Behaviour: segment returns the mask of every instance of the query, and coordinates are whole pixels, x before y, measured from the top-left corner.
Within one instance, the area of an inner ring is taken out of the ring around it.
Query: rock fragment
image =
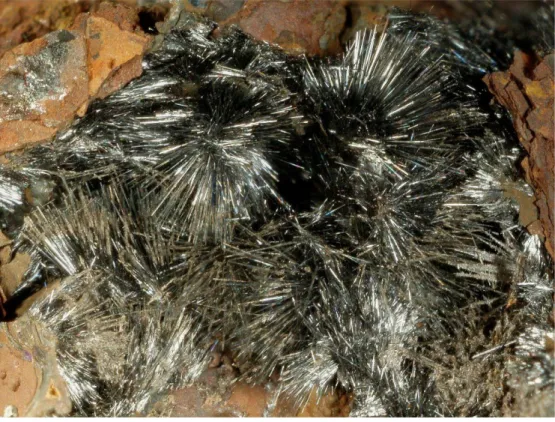
[[[306,53],[312,55],[326,55],[340,52],[344,43],[358,30],[381,22],[390,7],[396,6],[417,11],[425,11],[443,15],[447,5],[445,1],[419,0],[322,0],[318,1],[296,0],[181,0],[185,10],[202,14],[215,21],[221,26],[238,25],[242,30],[256,38],[278,45],[290,53]]]
[[[513,63],[506,72],[496,72],[485,76],[484,81],[499,103],[503,105],[511,114],[514,127],[519,139],[527,154],[521,164],[528,182],[534,189],[541,227],[540,233],[545,240],[546,248],[550,255],[555,258],[555,196],[554,192],[555,172],[555,137],[554,112],[555,82],[554,78],[555,62],[555,53],[550,54],[541,59],[536,58],[521,51],[517,51]],[[537,224],[531,223],[528,227],[531,232],[536,233]]]
[[[57,129],[73,118],[74,112],[88,100],[87,92],[86,47],[84,39],[74,31],[63,30],[53,32],[40,39],[20,45],[9,51],[0,60],[0,152],[15,150],[30,144],[47,140],[55,133]]]
[[[8,407],[15,407],[20,415],[24,415],[35,394],[37,387],[37,377],[33,362],[28,359],[25,351],[20,351],[13,347],[5,333],[0,326],[0,409],[2,414],[6,415],[6,411]]]
[[[6,52],[0,59],[0,154],[52,139],[57,131],[69,125],[75,116],[85,114],[88,105],[93,99],[105,97],[142,73],[141,60],[149,45],[152,37],[140,30],[138,9],[118,4],[102,3],[96,12],[80,14],[70,28],[52,32],[31,42],[22,44]]]
[[[99,0],[50,0],[46,1],[28,0],[0,0],[0,58],[8,50],[24,42],[30,42],[52,31],[64,29],[68,29],[77,15],[92,10]]]
[[[91,99],[99,97],[99,91],[102,99],[142,73],[140,62],[149,44],[151,37],[143,33],[139,26],[139,18],[137,9],[132,8],[119,4],[112,5],[107,3],[102,3],[96,13],[79,15],[72,28],[83,33],[87,46],[88,91]]]

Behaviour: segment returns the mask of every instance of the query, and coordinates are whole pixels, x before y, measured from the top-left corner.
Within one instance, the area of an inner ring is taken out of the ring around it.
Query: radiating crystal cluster
[[[432,18],[395,12],[387,25],[359,32],[340,57],[302,58],[253,40],[235,28],[212,35],[213,23],[186,14],[157,49],[144,58],[145,74],[106,99],[93,104],[86,115],[49,145],[31,149],[0,169],[0,208],[15,233],[19,214],[27,214],[16,243],[34,257],[23,287],[61,280],[59,288],[34,304],[28,314],[58,338],[58,363],[78,415],[131,415],[145,412],[163,393],[193,381],[201,374],[215,338],[222,338],[241,364],[241,377],[250,382],[264,382],[277,371],[283,391],[303,403],[312,391],[339,387],[354,393],[353,416],[497,415],[504,399],[481,379],[495,375],[542,389],[554,387],[553,357],[542,349],[552,305],[552,274],[540,241],[518,225],[518,205],[506,194],[509,189],[527,190],[516,167],[520,150],[503,113],[493,106],[480,79],[485,70],[496,68],[497,60],[452,27]],[[512,294],[524,305],[510,312],[513,329],[503,331],[504,309]]]

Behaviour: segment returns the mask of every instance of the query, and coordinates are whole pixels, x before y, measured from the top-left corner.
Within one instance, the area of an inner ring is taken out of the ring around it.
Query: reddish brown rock
[[[239,25],[243,31],[258,39],[279,45],[286,50],[293,53],[323,54],[336,53],[341,50],[340,35],[345,25],[346,19],[346,0],[322,0],[318,1],[288,0],[265,1],[261,0],[216,0],[198,1],[184,0],[186,10],[203,13],[223,26],[235,24]]]
[[[0,265],[0,285],[7,300],[20,284],[26,271],[31,261],[31,259],[29,255],[21,253],[17,253],[13,259],[8,263]]]
[[[243,383],[237,383],[232,390],[231,395],[227,401],[227,405],[241,414],[248,417],[263,417],[271,395],[268,391],[261,386],[253,386]]]
[[[86,46],[83,38],[74,31],[61,30],[53,32],[40,39],[16,47],[5,54],[0,61],[0,152],[15,150],[29,144],[44,141],[53,135],[57,129],[73,117],[74,113],[88,98],[86,86],[87,80],[86,61]]]
[[[8,50],[22,43],[32,41],[52,31],[69,28],[78,14],[91,10],[98,1],[94,0],[0,0],[0,58]]]
[[[103,18],[92,16],[87,19],[86,34],[88,55],[87,60],[89,76],[89,96],[94,98],[104,83],[108,84],[112,89],[105,88],[103,92],[104,96],[118,89],[121,85],[138,76],[143,72],[139,60],[137,68],[137,59],[142,57],[148,46],[150,37],[144,34],[135,33],[123,30],[116,24]],[[121,69],[131,62],[128,69]],[[111,80],[116,74],[119,76],[116,80]]]
[[[104,2],[99,4],[98,10],[94,11],[94,16],[105,19],[117,25],[121,30],[131,32],[136,32],[142,35],[142,31],[139,25],[139,18],[137,9],[133,7],[128,7],[138,3],[133,0],[127,0],[128,5],[122,4],[124,2],[116,3],[110,3]]]
[[[11,375],[10,381],[7,387],[12,389],[17,386],[17,394],[10,396],[5,396],[5,389],[0,384],[0,404],[15,405],[20,416],[31,417],[58,416],[66,416],[72,411],[72,406],[67,385],[61,376],[58,369],[56,349],[57,340],[45,326],[33,319],[22,316],[15,321],[0,325],[0,368]],[[2,368],[4,361],[6,369]],[[1,333],[7,334],[4,338]],[[0,379],[3,374],[0,370]],[[5,356],[11,360],[4,359]]]
[[[212,417],[263,416],[270,394],[263,386],[252,387],[242,383],[234,384],[235,375],[222,366],[218,368],[209,368],[192,386],[174,391],[169,395],[168,399],[158,405],[160,414],[183,417]]]
[[[351,409],[352,396],[336,390],[327,393],[321,397],[317,396],[315,389],[311,394],[307,403],[299,412],[296,416],[301,417],[348,417]]]
[[[149,45],[151,37],[143,33],[139,26],[138,10],[121,4],[102,3],[96,12],[89,14],[83,14],[78,17],[71,28],[83,32],[87,43],[87,66],[89,74],[89,95],[94,99],[102,89],[100,97],[104,97],[115,91],[130,80],[139,76],[143,72],[139,62]]]
[[[46,141],[52,138],[56,132],[56,129],[52,128],[48,128],[36,122],[22,120],[24,121],[3,122],[5,123],[0,124],[0,153],[16,150],[27,146]]]
[[[254,37],[280,46],[289,52],[314,54],[318,55],[333,54],[341,51],[342,45],[357,31],[383,22],[384,15],[390,7],[396,6],[417,11],[424,11],[443,16],[450,10],[447,2],[439,0],[323,0],[315,1],[295,0],[182,0],[185,10],[202,14],[215,21],[222,26],[236,24]]]
[[[57,131],[69,125],[76,114],[83,115],[89,102],[96,98],[104,98],[142,73],[141,59],[149,45],[152,36],[144,34],[139,27],[138,9],[125,6],[107,3],[99,5],[97,12],[81,14],[69,30],[54,31],[29,43],[22,44],[5,53],[0,60],[0,153],[16,150],[26,146],[51,139]]]
[[[17,413],[21,416],[25,414],[35,394],[38,383],[34,365],[30,354],[23,350],[18,350],[13,346],[4,332],[0,328],[0,418],[4,413],[6,406],[15,406],[17,409]]]
[[[307,2],[302,0],[280,1],[269,2],[260,0],[249,0],[245,5],[233,18],[225,21],[226,24],[236,23],[247,33],[258,39],[278,44],[288,51],[295,52],[305,52],[309,54],[337,53],[341,50],[339,35],[345,23],[346,18],[345,1],[322,0],[317,2]]]
[[[141,55],[137,55],[128,61],[118,66],[113,67],[107,77],[103,82],[97,92],[95,97],[101,99],[105,98],[112,93],[116,91],[129,82],[129,81],[138,77],[142,74],[142,53]]]
[[[555,52],[539,60],[520,51],[515,54],[514,62],[507,72],[496,72],[486,76],[484,80],[490,91],[502,105],[508,109],[511,114],[514,126],[520,141],[528,154],[522,163],[528,181],[534,189],[541,227],[542,234],[545,239],[546,248],[551,256],[555,258],[555,231],[554,227],[555,199],[554,189],[555,173],[555,144],[554,105],[555,89],[554,72]],[[532,223],[529,228],[531,232],[536,232],[538,224]]]

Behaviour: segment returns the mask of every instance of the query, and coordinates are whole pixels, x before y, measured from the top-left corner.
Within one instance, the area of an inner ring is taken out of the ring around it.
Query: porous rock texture
[[[6,414],[5,410],[7,406],[11,406],[11,411],[19,415],[25,414],[30,403],[35,395],[37,386],[37,378],[32,360],[29,354],[24,351],[19,351],[11,346],[6,334],[0,331],[0,417]]]

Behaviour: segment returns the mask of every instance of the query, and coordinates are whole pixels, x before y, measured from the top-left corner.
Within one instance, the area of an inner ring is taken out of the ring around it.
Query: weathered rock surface
[[[88,97],[87,90],[86,47],[85,40],[75,31],[59,30],[29,43],[22,44],[7,52],[0,60],[0,152],[18,149],[26,145],[47,140],[66,122],[73,118],[74,112],[85,103]]]
[[[514,61],[509,70],[488,75],[484,79],[490,91],[494,95],[498,102],[508,109],[512,116],[514,127],[521,143],[528,155],[522,162],[522,167],[526,174],[527,181],[534,189],[541,227],[539,232],[545,239],[546,248],[551,256],[555,258],[555,196],[554,192],[555,172],[555,135],[554,112],[555,82],[554,78],[555,62],[555,52],[539,60],[518,50],[515,55]],[[537,224],[532,223],[528,227],[531,232],[538,232]]]
[[[12,407],[20,417],[26,414],[28,408],[36,392],[38,382],[34,366],[31,355],[27,352],[23,350],[17,350],[10,342],[7,335],[0,329],[0,417],[5,413],[7,405]]]
[[[88,91],[90,98],[96,98],[101,91],[101,97],[105,97],[133,78],[140,76],[142,69],[139,61],[137,66],[137,58],[141,59],[149,44],[151,37],[143,33],[139,26],[138,10],[119,4],[112,5],[108,3],[101,3],[97,12],[90,14],[83,14],[78,17],[72,27],[83,34],[87,47]],[[119,75],[121,84],[114,84],[114,75]],[[121,80],[121,74],[126,74],[129,78]]]
[[[57,131],[69,125],[75,116],[85,114],[88,105],[93,99],[105,97],[142,73],[141,59],[149,45],[152,37],[144,33],[139,26],[138,9],[119,4],[102,3],[95,12],[80,14],[70,28],[55,31],[28,43],[21,44],[4,53],[0,60],[0,154],[51,139]]]
[[[56,30],[69,29],[77,15],[93,10],[98,0],[45,0],[41,1],[33,0],[0,0],[0,58],[7,51],[21,43],[30,42],[48,33]]]
[[[315,1],[295,0],[182,0],[185,10],[203,14],[222,26],[237,25],[245,32],[256,38],[279,45],[290,53],[306,53],[312,55],[326,55],[340,52],[344,41],[353,31],[381,22],[388,7],[396,6],[417,11],[431,11],[440,13],[446,5],[444,1],[416,0],[351,0],[321,0]]]
[[[58,369],[56,350],[56,340],[45,327],[30,319],[23,317],[14,322],[2,324],[0,328],[0,405],[3,412],[7,406],[15,410],[19,416],[32,417],[57,416],[67,416],[72,410],[72,406],[67,385],[61,376]],[[1,382],[3,376],[4,382]]]
[[[295,402],[295,398],[287,397],[280,393],[279,385],[270,381],[265,385],[250,385],[243,382],[235,382],[235,376],[225,364],[219,367],[207,369],[203,375],[192,386],[171,392],[166,399],[156,405],[154,415],[186,417],[320,417],[335,417],[348,416],[350,412],[351,396],[333,390],[319,399],[315,393],[311,394],[306,404],[300,408]]]

